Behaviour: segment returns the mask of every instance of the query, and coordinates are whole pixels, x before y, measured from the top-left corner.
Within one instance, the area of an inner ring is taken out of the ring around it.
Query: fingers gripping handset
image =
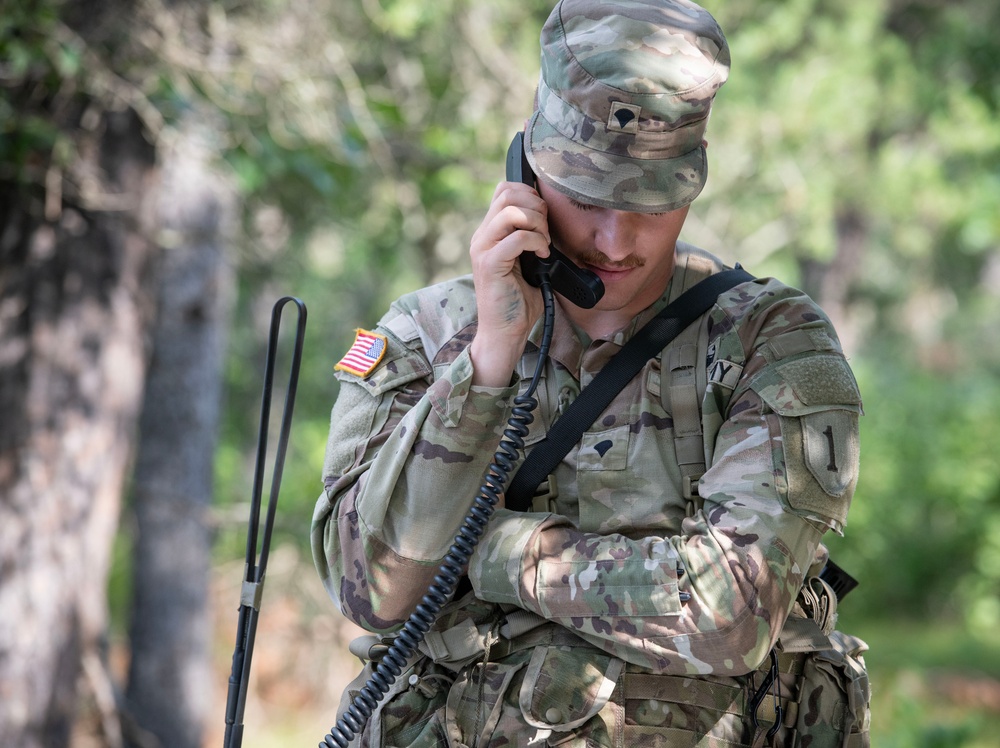
[[[554,291],[558,293],[577,306],[587,309],[594,307],[604,294],[604,285],[597,275],[579,267],[554,247],[550,245],[550,257],[540,258],[532,252],[525,252],[520,255],[522,275],[530,285],[538,288],[541,284],[541,278],[547,274]],[[535,176],[525,155],[523,144],[523,133],[518,132],[514,137],[509,147],[506,162],[506,181],[521,182],[535,188]]]

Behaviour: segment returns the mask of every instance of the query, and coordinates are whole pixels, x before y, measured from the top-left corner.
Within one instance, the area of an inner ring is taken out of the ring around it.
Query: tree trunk
[[[864,252],[869,243],[869,231],[863,215],[856,209],[848,206],[841,209],[835,218],[836,244],[835,256],[828,262],[819,262],[815,260],[799,260],[803,281],[803,289],[815,299],[834,322],[845,351],[849,354],[857,350],[859,330],[857,323],[850,315],[850,294],[853,286],[861,274]]]
[[[144,332],[151,306],[148,284],[148,267],[155,250],[141,221],[154,169],[154,152],[133,112],[100,113],[80,135],[79,154],[99,194],[64,199],[50,191],[0,180],[0,612],[0,737],[5,748],[66,748],[74,716],[83,653],[95,651],[106,630],[106,585],[109,560],[141,397],[145,369]]]
[[[225,247],[233,207],[225,186],[211,175],[195,138],[185,138],[181,146],[163,157],[162,235],[170,242],[161,255],[159,303],[142,415],[133,493],[136,534],[133,550],[133,599],[130,640],[132,654],[126,698],[131,719],[169,748],[199,748],[202,744],[213,696],[210,654],[209,582],[211,533],[207,517],[213,487],[213,463],[219,419],[224,340],[229,306],[229,275]]]

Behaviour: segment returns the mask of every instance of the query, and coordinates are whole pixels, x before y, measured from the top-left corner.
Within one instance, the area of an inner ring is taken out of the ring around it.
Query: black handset
[[[593,308],[604,294],[604,286],[600,278],[592,272],[579,267],[563,254],[550,244],[550,256],[542,259],[532,252],[525,252],[520,256],[522,275],[530,285],[538,288],[541,284],[541,277],[547,274],[553,290],[561,295],[575,305],[585,309]],[[523,133],[518,132],[514,137],[509,147],[506,161],[506,181],[517,181],[535,187],[535,176],[525,155],[523,144]]]

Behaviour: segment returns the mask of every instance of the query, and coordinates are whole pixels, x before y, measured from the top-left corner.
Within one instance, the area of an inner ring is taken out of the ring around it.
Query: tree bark
[[[120,499],[139,409],[146,362],[143,337],[152,307],[148,271],[155,249],[143,220],[154,173],[155,154],[133,112],[98,113],[79,134],[79,155],[100,195],[63,197],[39,188],[0,180],[0,612],[0,734],[5,748],[65,748],[73,721],[83,652],[96,650],[106,630],[106,583],[113,537],[118,523]],[[94,206],[97,198],[111,198],[115,210]]]
[[[159,304],[152,336],[152,355],[148,372],[133,490],[136,534],[133,549],[133,601],[130,632],[131,660],[126,697],[130,717],[169,748],[201,748],[213,700],[210,648],[209,585],[211,530],[207,515],[213,489],[213,464],[219,421],[224,341],[228,318],[230,275],[225,247],[232,221],[231,192],[209,172],[207,155],[194,138],[186,138],[163,158],[162,234],[169,243],[161,254]]]

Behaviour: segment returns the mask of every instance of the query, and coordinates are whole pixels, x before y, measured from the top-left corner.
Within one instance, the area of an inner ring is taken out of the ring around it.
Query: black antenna
[[[297,298],[286,296],[278,300],[273,307],[268,343],[254,479],[247,538],[245,570],[241,590],[237,632],[227,699],[224,748],[241,748],[243,735],[243,722],[255,636],[266,570],[268,555],[292,417],[305,331],[306,308],[303,302]],[[272,476],[271,487],[259,559],[257,557],[258,534],[264,466],[267,449],[267,436],[273,385],[276,353],[282,308],[289,302],[293,302],[298,308],[297,326],[293,353]]]

